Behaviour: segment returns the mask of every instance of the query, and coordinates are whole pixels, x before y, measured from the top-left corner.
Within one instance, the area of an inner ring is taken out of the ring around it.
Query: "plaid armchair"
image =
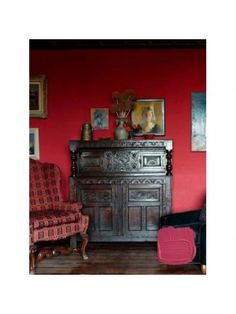
[[[30,229],[30,268],[32,272],[35,268],[37,257],[37,246],[38,242],[56,240],[71,237],[71,246],[76,246],[76,234],[80,233],[82,240],[81,252],[84,259],[88,259],[85,250],[88,240],[87,232],[89,220],[88,216],[82,214],[81,210],[82,206],[80,203],[76,203],[64,202],[61,193],[61,176],[59,168],[55,164],[43,163],[30,159],[30,215],[29,219]]]

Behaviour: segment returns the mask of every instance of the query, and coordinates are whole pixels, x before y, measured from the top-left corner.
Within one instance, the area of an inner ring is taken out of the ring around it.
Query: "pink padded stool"
[[[180,228],[176,228],[169,226],[171,227],[162,228],[159,230],[158,235],[157,245],[158,257],[159,262],[163,264],[173,265],[177,265],[189,263],[193,260],[196,254],[195,237],[195,232],[191,228],[187,227]]]

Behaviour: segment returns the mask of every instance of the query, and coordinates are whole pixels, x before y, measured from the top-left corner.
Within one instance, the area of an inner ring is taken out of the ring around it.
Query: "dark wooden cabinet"
[[[90,218],[89,237],[91,241],[155,241],[156,239],[159,221],[160,216],[167,214],[171,212],[172,193],[172,166],[171,162],[172,150],[172,140],[143,140],[109,141],[70,141],[69,145],[71,154],[70,197],[72,201],[80,200],[83,204],[83,212],[88,214]]]

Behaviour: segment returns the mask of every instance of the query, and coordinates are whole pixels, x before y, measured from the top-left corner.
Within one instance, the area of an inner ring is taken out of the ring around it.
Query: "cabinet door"
[[[162,202],[163,188],[163,184],[147,185],[136,185],[129,185],[123,186],[123,195],[124,199],[123,206],[124,204],[123,211],[124,215],[123,220],[124,234],[127,241],[156,241],[157,237],[157,233],[159,222],[159,218],[162,212],[163,200]]]
[[[83,213],[89,215],[90,219],[89,229],[88,232],[90,241],[109,241],[118,234],[117,211],[116,200],[117,190],[114,185],[80,185],[78,190],[79,198],[83,205]]]

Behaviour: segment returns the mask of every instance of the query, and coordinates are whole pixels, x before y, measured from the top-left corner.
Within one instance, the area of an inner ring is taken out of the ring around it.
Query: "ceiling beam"
[[[93,40],[83,39],[30,39],[29,43],[30,47],[30,50],[41,49],[138,49],[150,49],[173,48],[206,48],[206,39],[160,39],[162,40],[154,39],[121,39],[117,40],[113,39],[99,39]]]

